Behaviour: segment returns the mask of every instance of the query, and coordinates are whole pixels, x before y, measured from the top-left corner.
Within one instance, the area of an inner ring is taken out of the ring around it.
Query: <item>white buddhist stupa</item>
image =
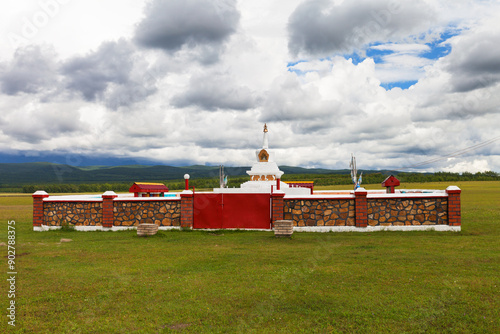
[[[289,187],[289,185],[281,181],[281,178],[284,172],[280,170],[277,164],[273,159],[273,155],[269,148],[268,131],[267,124],[264,124],[263,143],[261,149],[256,150],[256,161],[248,172],[246,173],[250,175],[250,180],[242,184],[240,188],[218,188],[214,189],[214,192],[238,193],[274,193],[281,192],[286,194],[301,195],[310,195],[310,190],[306,188],[294,187]]]

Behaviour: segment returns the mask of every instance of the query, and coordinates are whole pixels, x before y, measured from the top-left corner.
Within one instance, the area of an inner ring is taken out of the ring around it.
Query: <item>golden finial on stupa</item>
[[[267,133],[268,132],[267,125],[265,122],[264,129],[264,133]]]

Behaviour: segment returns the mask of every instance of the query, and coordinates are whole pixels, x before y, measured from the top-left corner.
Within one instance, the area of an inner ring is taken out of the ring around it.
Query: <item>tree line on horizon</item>
[[[117,192],[127,192],[134,182],[119,183],[78,183],[66,184],[58,183],[25,185],[21,187],[10,186],[0,188],[1,192],[14,192],[33,193],[38,190],[44,190],[49,193],[72,193],[103,192],[111,190]],[[462,173],[440,172],[426,174],[422,173],[414,173],[400,172],[393,174],[403,183],[447,182],[458,181],[500,181],[500,174],[492,171],[474,173],[466,172]],[[288,174],[283,177],[282,181],[314,181],[315,186],[344,185],[353,184],[349,174]],[[189,184],[196,189],[210,189],[219,187],[219,182],[218,178],[202,178],[198,179],[191,179]],[[383,182],[386,177],[390,175],[389,173],[371,173],[363,174],[362,184],[377,184]],[[163,183],[171,190],[182,190],[185,186],[184,180],[167,180],[158,183]],[[228,186],[237,188],[243,183],[249,181],[249,176],[237,176],[233,177],[229,176]]]

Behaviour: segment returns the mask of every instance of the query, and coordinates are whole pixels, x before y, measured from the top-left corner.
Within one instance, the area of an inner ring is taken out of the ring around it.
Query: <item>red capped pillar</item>
[[[180,198],[181,196],[181,228],[188,229],[192,229],[194,220],[193,211],[194,196],[192,191],[186,190],[181,193]]]
[[[33,227],[40,227],[43,225],[44,219],[43,206],[43,202],[44,198],[50,197],[48,193],[42,190],[39,190],[32,194],[33,202]]]
[[[450,186],[445,190],[448,195],[448,226],[461,226],[461,202],[460,198],[461,190],[459,187],[454,186]]]
[[[181,200],[181,228],[186,229],[192,229],[194,222],[194,195],[193,191],[189,190],[189,178],[190,178],[189,174],[184,174],[185,184],[185,190],[180,194]]]
[[[359,188],[354,191],[355,197],[355,221],[356,227],[367,227],[368,223],[367,212],[367,191],[363,188]]]
[[[113,202],[117,195],[115,192],[111,191],[106,191],[102,196],[103,201],[102,208],[103,217],[102,226],[105,228],[111,228],[114,224],[114,206]]]
[[[271,228],[275,227],[274,226],[274,222],[278,220],[283,220],[284,214],[284,199],[285,193],[280,191],[281,192],[275,192],[271,194],[272,200],[272,215]]]

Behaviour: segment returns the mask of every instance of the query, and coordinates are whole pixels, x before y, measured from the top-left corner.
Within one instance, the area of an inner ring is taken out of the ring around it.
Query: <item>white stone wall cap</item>
[[[367,198],[432,198],[447,197],[447,194],[443,192],[421,193],[390,193],[382,194],[378,193],[370,194],[368,191]]]
[[[446,231],[457,232],[461,232],[461,226],[437,225],[421,225],[419,226],[413,225],[409,226],[369,226],[365,227],[345,226],[328,226],[300,227],[294,226],[293,229],[294,232],[369,232],[392,231],[440,231],[444,232]]]
[[[77,231],[87,232],[98,231],[118,231],[133,230],[137,229],[137,226],[120,226],[104,227],[100,225],[96,226],[76,226],[73,228]],[[44,225],[38,226],[33,227],[33,231],[42,232],[52,230],[57,230],[61,229],[61,226],[49,226]],[[161,230],[180,230],[182,227],[172,226],[159,226],[158,229]]]
[[[102,196],[99,196],[99,198],[91,198],[87,196],[83,195],[79,197],[75,196],[51,196],[44,198],[44,202],[95,202],[102,202]]]
[[[180,197],[178,196],[172,196],[170,197],[119,197],[115,198],[115,201],[125,201],[123,202],[130,201],[175,201],[180,200]]]
[[[366,232],[389,231],[444,231],[461,232],[461,226],[435,225],[428,225],[426,226],[378,226],[361,228],[352,226],[331,226],[309,227],[293,227],[294,232]],[[80,231],[114,231],[133,230],[137,228],[136,226],[132,226],[128,227],[124,226],[114,226],[110,228],[106,228],[101,226],[75,226],[75,230]],[[61,229],[61,226],[49,226],[44,225],[40,226],[34,226],[33,231],[43,232],[45,231]],[[180,230],[180,227],[172,226],[159,226],[158,230]],[[269,231],[272,229],[235,229],[234,228],[225,230],[240,230],[263,231]],[[198,229],[196,230],[211,231],[215,231],[220,229]]]
[[[191,190],[184,190],[179,194],[193,194],[193,191]]]
[[[457,186],[449,186],[445,189],[448,191],[462,190]]]
[[[102,196],[117,196],[117,194],[113,191],[107,191],[103,193]]]
[[[43,190],[39,190],[34,193],[32,194],[35,195],[48,195],[48,193]]]
[[[308,188],[303,188],[309,192],[306,194],[296,194],[292,193],[285,196],[285,199],[298,199],[311,200],[332,199],[354,199],[355,197],[354,195],[350,194],[337,194],[339,195],[331,194],[327,195],[321,194],[313,194],[311,195]]]
[[[361,187],[358,188],[354,191],[357,192],[367,192],[367,190],[365,188]]]

